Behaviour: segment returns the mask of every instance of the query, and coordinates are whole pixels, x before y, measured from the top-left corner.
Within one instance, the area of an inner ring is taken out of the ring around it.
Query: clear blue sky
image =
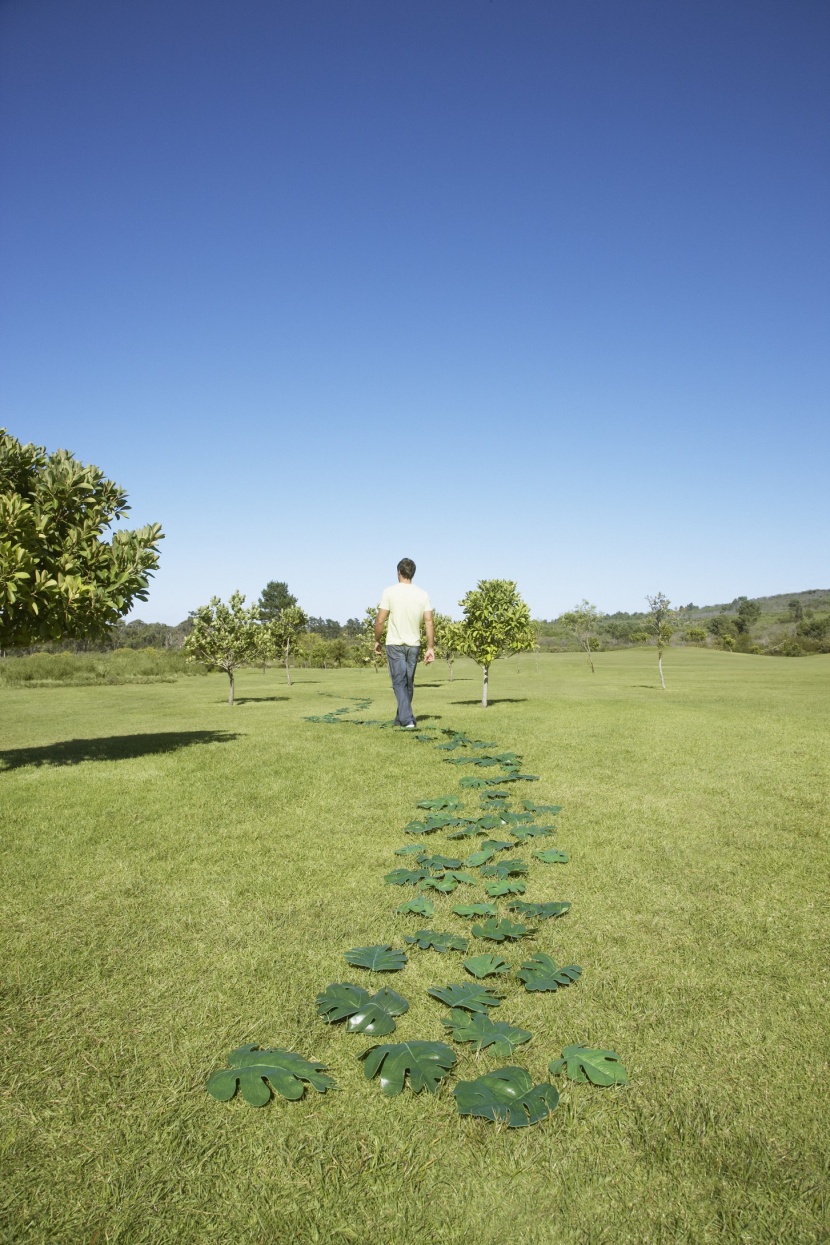
[[[828,585],[829,348],[830,4],[821,0],[129,0],[3,0],[0,9],[1,310],[0,419],[15,435],[92,460],[130,492],[133,524],[160,520],[166,532],[161,567],[140,617],[174,622],[214,594],[258,593],[269,579],[285,579],[309,612],[345,620],[376,600],[400,556],[412,556],[437,608],[450,612],[480,577],[514,577],[536,616],[552,617],[585,596],[605,610],[642,608],[646,592],[699,603]]]

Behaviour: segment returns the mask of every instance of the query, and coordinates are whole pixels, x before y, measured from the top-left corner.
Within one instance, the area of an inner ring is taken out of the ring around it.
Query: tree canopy
[[[227,605],[217,597],[212,598],[209,605],[202,606],[195,610],[193,628],[183,646],[187,659],[200,662],[212,670],[222,669],[229,677],[228,705],[234,705],[234,671],[256,660],[259,653],[260,625],[258,605],[244,608],[245,596],[237,591],[232,594]]]
[[[0,646],[12,647],[64,638],[97,639],[104,637],[118,619],[127,614],[136,600],[146,601],[149,577],[158,565],[162,526],[154,524],[132,531],[116,530],[108,542],[103,533],[129,511],[126,493],[94,466],[81,464],[66,449],[48,453],[44,447],[22,443],[0,428]]]
[[[297,598],[289,592],[287,583],[283,581],[270,581],[263,590],[258,603],[261,618],[265,623],[278,620],[282,612],[297,605]]]

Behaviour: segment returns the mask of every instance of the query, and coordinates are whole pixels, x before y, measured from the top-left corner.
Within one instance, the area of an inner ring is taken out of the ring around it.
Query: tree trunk
[[[453,661],[448,659],[449,673],[449,681],[452,682],[453,680]]]
[[[489,667],[484,665],[483,670],[482,705],[482,707],[488,707],[488,694],[489,672]]]
[[[595,673],[594,664],[592,658],[591,650],[589,644],[585,644],[587,658],[592,672],[592,674]]]
[[[665,690],[665,683],[663,675],[662,664],[662,648],[658,652],[658,666],[660,677],[662,689]]]
[[[291,679],[289,666],[290,644],[287,644],[285,651],[285,667],[287,679],[287,685],[291,687]]]
[[[234,674],[232,670],[227,671],[229,679],[229,685],[228,706],[234,706]]]

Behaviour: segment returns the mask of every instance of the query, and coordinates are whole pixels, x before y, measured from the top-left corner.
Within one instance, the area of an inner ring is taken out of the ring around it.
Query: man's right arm
[[[378,612],[374,626],[374,652],[379,655],[382,650],[381,643],[390,610],[381,608]]]

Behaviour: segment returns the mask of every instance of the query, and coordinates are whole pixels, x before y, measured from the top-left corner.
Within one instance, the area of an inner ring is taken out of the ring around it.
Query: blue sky
[[[437,609],[457,613],[457,599],[481,577],[515,578],[536,616],[552,617],[585,596],[605,610],[642,608],[646,592],[699,603],[829,585],[828,161],[830,8],[825,0],[307,0],[7,0],[0,7],[0,155],[6,188],[0,208],[0,420],[17,436],[94,461],[130,493],[133,525],[159,520],[166,531],[161,567],[139,616],[175,623],[212,595],[257,594],[269,579],[285,579],[310,613],[345,619],[375,602],[401,556],[412,556]]]

